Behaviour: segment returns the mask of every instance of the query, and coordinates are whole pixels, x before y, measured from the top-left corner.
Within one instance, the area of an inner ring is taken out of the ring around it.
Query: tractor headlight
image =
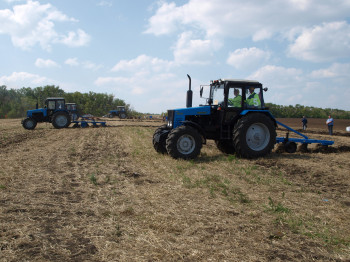
[[[168,127],[171,128],[172,128],[172,124],[173,126],[172,121],[168,121],[167,124]]]

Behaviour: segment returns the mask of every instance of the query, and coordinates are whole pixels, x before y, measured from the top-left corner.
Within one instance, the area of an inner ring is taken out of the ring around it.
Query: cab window
[[[211,93],[212,91],[213,105],[222,105],[224,102],[224,85],[218,85],[220,86],[215,86],[213,87]]]
[[[48,109],[53,110],[54,110],[56,105],[55,106],[55,101],[48,101]]]
[[[260,93],[261,89],[259,88],[250,87],[246,89],[246,104],[247,108],[261,108],[261,95]]]
[[[228,107],[232,107],[241,108],[242,106],[242,88],[240,87],[234,87],[236,88],[231,88],[229,89],[228,98]]]
[[[57,109],[64,109],[65,108],[64,101],[62,100],[57,100]]]

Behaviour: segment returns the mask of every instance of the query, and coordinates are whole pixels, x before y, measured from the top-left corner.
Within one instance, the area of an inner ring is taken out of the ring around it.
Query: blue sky
[[[67,92],[94,92],[112,94],[130,104],[135,110],[146,113],[160,113],[172,108],[184,107],[188,81],[186,74],[191,75],[194,94],[194,105],[206,102],[199,98],[199,85],[221,78],[253,79],[261,82],[270,89],[265,95],[265,101],[281,105],[300,105],[350,110],[350,0],[177,0],[173,1],[131,0],[58,0],[44,1],[0,0],[0,85],[5,85],[9,88],[34,87],[55,84]]]

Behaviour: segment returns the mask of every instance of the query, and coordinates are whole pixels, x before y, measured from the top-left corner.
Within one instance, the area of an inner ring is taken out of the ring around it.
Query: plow
[[[326,149],[329,145],[333,145],[335,141],[326,140],[310,139],[305,135],[282,123],[276,120],[276,123],[281,126],[282,126],[287,129],[287,132],[285,137],[276,137],[276,144],[278,145],[282,145],[285,151],[289,153],[295,153],[297,149],[297,143],[300,143],[299,147],[299,151],[303,152],[307,152],[308,150],[308,145],[311,144],[316,144],[320,147],[324,149]],[[303,138],[291,138],[289,137],[289,133],[290,131],[302,137]]]
[[[95,127],[93,128],[100,127],[105,127],[107,126],[105,121],[98,121],[100,120],[99,118],[91,117],[81,117],[80,120],[78,120],[72,121],[73,125],[72,127],[75,128],[86,128],[90,126]]]

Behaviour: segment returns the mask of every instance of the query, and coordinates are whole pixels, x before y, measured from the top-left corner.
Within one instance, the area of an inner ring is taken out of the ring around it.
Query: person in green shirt
[[[258,94],[255,93],[255,89],[254,87],[250,87],[249,90],[250,94],[246,101],[248,107],[259,107],[261,106],[261,102]]]
[[[228,101],[229,106],[236,107],[241,107],[242,96],[239,94],[239,90],[238,89],[234,89],[234,96],[236,97],[232,98],[229,98]]]

